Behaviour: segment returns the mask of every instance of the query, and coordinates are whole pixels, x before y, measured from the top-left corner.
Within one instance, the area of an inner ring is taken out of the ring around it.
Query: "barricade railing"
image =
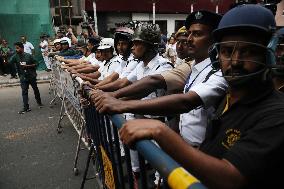
[[[134,178],[132,172],[129,149],[124,145],[125,157],[125,162],[120,158],[121,156],[119,146],[119,142],[118,131],[126,120],[120,115],[115,115],[111,116],[99,114],[91,102],[84,108],[85,112],[86,124],[87,132],[90,133],[90,138],[92,139],[94,148],[93,148],[96,152],[98,160],[104,168],[100,170],[99,174],[102,178],[102,182],[109,188],[135,188]],[[161,177],[166,180],[171,188],[194,188],[198,189],[205,188],[199,181],[184,169],[168,155],[164,152],[156,145],[152,141],[146,140],[136,142],[135,147],[142,157],[139,158],[140,168],[140,188],[150,188],[151,179],[149,182],[144,159],[156,170],[160,173]],[[84,92],[88,95],[90,89],[86,85],[84,88]],[[124,179],[127,174],[128,180]],[[123,165],[125,164],[125,171]]]
[[[88,146],[88,140],[87,135],[85,131],[85,121],[82,107],[82,103],[80,101],[80,95],[78,92],[81,88],[80,84],[74,77],[61,66],[65,64],[59,62],[53,59],[51,68],[52,70],[52,74],[50,86],[50,92],[53,96],[53,98],[49,105],[54,104],[56,99],[60,99],[61,105],[58,122],[57,123],[57,132],[60,133],[62,132],[62,127],[61,122],[66,115],[70,121],[72,125],[79,135],[76,150],[73,170],[75,175],[79,174],[78,173],[77,164],[80,151]],[[86,145],[82,146],[82,141]]]
[[[101,188],[117,189],[140,188],[151,188],[153,184],[153,180],[148,178],[153,176],[157,170],[165,183],[171,188],[178,189],[184,189],[188,188],[195,189],[201,189],[205,188],[199,181],[184,169],[168,155],[164,152],[155,144],[151,141],[147,140],[143,140],[136,142],[135,147],[139,154],[140,177],[138,179],[133,174],[131,163],[130,151],[128,147],[122,145],[119,139],[118,131],[126,120],[120,115],[115,115],[111,116],[99,114],[90,100],[89,95],[90,89],[87,85],[82,88],[82,81],[79,77],[73,79],[72,75],[60,67],[61,63],[57,62],[52,70],[54,75],[51,86],[55,86],[55,93],[62,101],[58,125],[58,128],[62,129],[60,123],[64,115],[68,115],[67,116],[79,135],[74,165],[75,174],[77,174],[77,163],[79,152],[81,148],[81,141],[84,141],[85,146],[89,148],[88,158],[86,162],[86,168],[84,172],[81,188],[84,188],[85,181],[90,178],[87,178],[90,161],[92,161],[95,169],[95,176]]]

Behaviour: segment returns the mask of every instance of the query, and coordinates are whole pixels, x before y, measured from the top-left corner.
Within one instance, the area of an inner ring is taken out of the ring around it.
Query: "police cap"
[[[216,13],[205,10],[198,10],[200,11],[191,12],[193,13],[189,14],[185,21],[185,25],[186,29],[189,29],[192,24],[200,23],[201,24],[207,25],[212,27],[212,29],[218,28],[217,27],[222,17],[221,15]]]

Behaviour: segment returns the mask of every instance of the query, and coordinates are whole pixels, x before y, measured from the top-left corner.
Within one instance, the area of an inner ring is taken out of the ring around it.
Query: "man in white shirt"
[[[48,57],[48,43],[46,39],[46,35],[41,35],[40,38],[40,43],[39,45],[42,55],[44,61],[46,66],[46,71],[51,71],[51,67],[49,58]]]
[[[99,48],[97,49],[101,51],[103,58],[104,56],[104,60],[100,67],[98,71],[101,75],[98,80],[102,80],[113,73],[119,66],[120,63],[118,59],[117,55],[114,54],[114,39],[110,38],[104,38],[103,40],[102,38]]]
[[[21,36],[21,42],[23,43],[24,47],[24,52],[30,54],[34,56],[35,54],[34,46],[29,42],[27,40],[26,36]]]

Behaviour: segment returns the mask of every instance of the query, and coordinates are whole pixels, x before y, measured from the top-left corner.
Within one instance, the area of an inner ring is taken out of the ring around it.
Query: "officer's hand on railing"
[[[73,69],[73,70],[70,71],[71,74],[77,74],[78,72],[77,71]]]
[[[74,69],[70,67],[66,67],[66,70],[71,73],[72,73],[72,72]]]
[[[122,142],[132,148],[133,148],[133,144],[138,140],[144,139],[148,139],[150,140],[155,138],[163,128],[160,127],[165,127],[164,123],[160,121],[151,119],[134,119],[136,120],[131,120],[127,121],[119,131],[120,138]]]
[[[124,101],[115,98],[110,94],[106,92],[104,92],[100,90],[95,90],[93,93],[92,97],[91,95],[91,100],[95,103],[96,109],[101,113],[113,114],[118,113],[123,113],[127,111],[125,104],[128,102]]]
[[[55,56],[56,60],[60,61],[60,62],[64,61],[64,57],[60,56]]]

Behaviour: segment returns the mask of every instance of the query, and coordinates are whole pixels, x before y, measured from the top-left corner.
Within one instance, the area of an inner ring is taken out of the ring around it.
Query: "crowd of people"
[[[147,23],[140,23],[136,28],[118,27],[113,38],[103,38],[87,31],[76,37],[70,27],[66,32],[59,30],[51,48],[43,35],[41,37],[40,47],[48,72],[51,68],[50,56],[63,63],[62,67],[77,77],[81,77],[92,89],[91,99],[100,113],[115,114],[122,113],[127,121],[119,132],[122,142],[132,147],[138,139],[152,139],[175,160],[192,173],[209,188],[271,188],[283,185],[280,174],[284,167],[282,151],[284,147],[284,110],[284,58],[284,29],[277,30],[274,17],[270,10],[258,5],[240,5],[230,10],[224,16],[208,11],[202,10],[193,12],[186,18],[184,26],[168,39],[168,43],[163,53],[159,50],[161,39],[161,32],[158,25]],[[7,63],[10,57],[10,64],[15,66],[21,81],[23,93],[24,108],[21,113],[30,111],[27,99],[27,89],[29,84],[33,87],[37,103],[42,106],[39,92],[36,83],[35,62],[32,56],[34,48],[23,35],[22,42],[15,43],[16,55],[7,45],[7,41],[2,40],[1,51],[1,70],[10,70],[12,77],[16,77],[14,69]],[[131,151],[131,158],[134,175],[139,177],[139,169],[136,151]],[[277,49],[273,49],[276,42]]]

